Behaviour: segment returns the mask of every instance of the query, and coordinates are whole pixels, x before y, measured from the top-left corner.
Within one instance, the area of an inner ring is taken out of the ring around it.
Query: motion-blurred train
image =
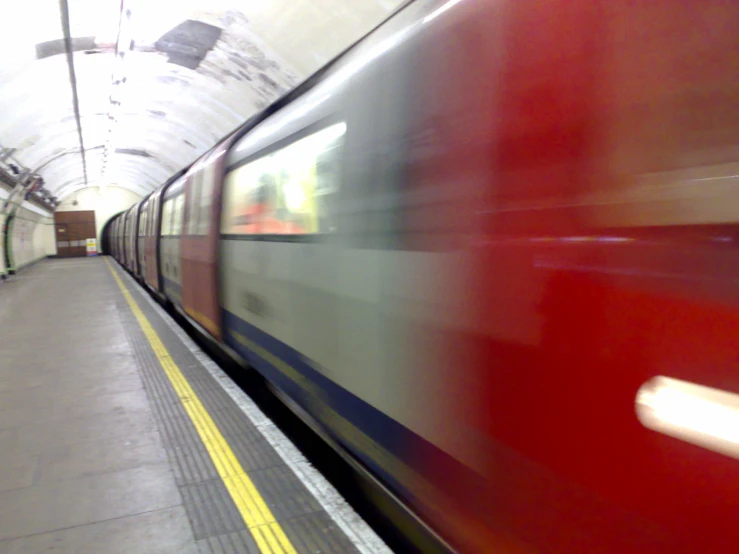
[[[112,221],[110,233],[114,257],[153,292],[179,308],[206,333],[256,369],[299,411],[450,545],[462,552],[594,554],[733,552],[739,542],[739,110],[739,3],[707,0],[567,1],[418,0],[409,4],[287,96],[258,115],[148,197]]]

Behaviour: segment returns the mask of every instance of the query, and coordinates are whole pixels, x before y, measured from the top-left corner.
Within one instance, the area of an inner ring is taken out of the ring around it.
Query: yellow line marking
[[[217,470],[260,550],[266,554],[296,554],[296,551],[253,483],[239,463],[232,450],[205,408],[169,354],[166,348],[130,292],[108,260],[108,267],[152,348],[161,366],[171,383],[194,425]]]

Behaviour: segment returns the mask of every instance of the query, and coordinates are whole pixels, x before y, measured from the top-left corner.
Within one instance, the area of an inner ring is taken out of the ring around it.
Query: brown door
[[[56,233],[57,255],[61,257],[67,257],[71,256],[70,249],[70,240],[69,225],[65,223],[56,223]]]
[[[87,255],[86,249],[87,239],[96,238],[95,211],[69,211],[67,212],[55,212],[55,218],[57,249],[57,255],[60,257],[82,257]]]

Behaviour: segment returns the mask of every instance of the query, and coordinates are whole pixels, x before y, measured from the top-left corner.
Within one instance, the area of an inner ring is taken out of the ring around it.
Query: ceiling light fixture
[[[116,126],[121,122],[122,110],[123,89],[126,81],[125,67],[127,55],[133,50],[134,44],[133,36],[131,32],[131,16],[130,1],[121,0],[118,30],[111,79],[111,91],[109,96],[108,127],[107,137],[105,143],[100,178],[102,183],[110,181],[111,168],[115,164],[107,162],[113,162],[115,134]],[[105,185],[100,185],[99,191],[102,196],[105,192]]]

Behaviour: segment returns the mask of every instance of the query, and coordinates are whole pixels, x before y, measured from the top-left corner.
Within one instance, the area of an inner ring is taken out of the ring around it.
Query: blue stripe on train
[[[452,497],[463,482],[468,489],[480,491],[486,480],[480,475],[437,447],[339,385],[315,369],[310,360],[292,348],[228,311],[223,309],[225,342],[268,379],[274,382],[296,401],[310,414],[325,426],[326,430],[346,448],[362,461],[398,495],[407,502],[414,503],[407,485],[412,478],[423,488],[432,488]]]
[[[378,463],[377,455],[372,456],[362,448],[345,440],[346,430],[337,429],[341,419],[333,418],[337,425],[331,425],[331,419],[327,420],[325,412],[320,414],[324,402],[342,418],[389,453],[395,460],[399,459],[410,465],[410,459],[430,449],[441,451],[396,421],[334,382],[313,368],[307,358],[292,348],[224,309],[225,342],[236,351],[269,380],[273,381],[319,421],[328,425],[328,431],[400,495],[408,499],[408,492],[401,482],[402,476],[392,474]],[[288,365],[308,382],[316,387],[320,395],[318,399],[295,379],[276,367],[274,356]],[[238,334],[254,342],[256,348],[243,345],[237,338]],[[257,349],[269,352],[271,356],[259,353]]]

